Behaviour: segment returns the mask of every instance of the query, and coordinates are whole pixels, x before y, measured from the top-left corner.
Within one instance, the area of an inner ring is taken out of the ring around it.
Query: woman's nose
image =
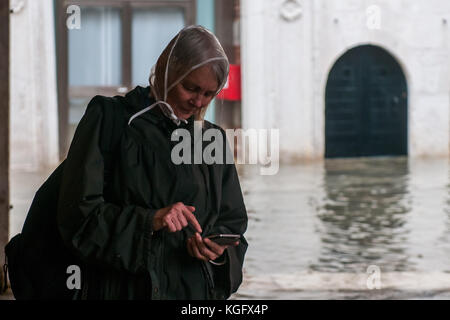
[[[194,105],[199,108],[202,107],[203,102],[202,97],[200,94],[197,94],[192,100]]]

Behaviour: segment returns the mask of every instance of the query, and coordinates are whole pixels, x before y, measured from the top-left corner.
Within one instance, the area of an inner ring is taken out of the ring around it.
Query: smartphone
[[[240,239],[240,235],[238,234],[214,234],[206,237],[207,238],[216,243],[220,245],[231,245],[233,244]]]

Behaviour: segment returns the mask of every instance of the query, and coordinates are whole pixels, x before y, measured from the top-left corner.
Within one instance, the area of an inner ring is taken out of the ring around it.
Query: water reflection
[[[257,166],[240,167],[239,174],[249,217],[247,236],[249,246],[244,264],[244,282],[234,298],[279,299],[319,299],[338,298],[373,299],[450,297],[450,205],[449,164],[447,159],[383,158],[336,159],[319,162],[280,166],[278,174],[274,176],[260,176]],[[366,284],[367,275],[366,270],[369,265],[376,265],[381,268],[383,290],[368,290]]]
[[[320,221],[317,226],[316,231],[320,234],[321,244],[320,256],[318,262],[310,265],[311,270],[323,272],[364,272],[369,265],[378,265],[384,271],[404,271],[409,270],[413,267],[406,249],[408,230],[405,226],[410,209],[406,200],[409,198],[408,191],[408,158],[363,158],[356,161],[352,159],[338,159],[326,160],[324,164],[325,170],[323,180],[323,187],[325,191],[325,197],[317,207],[317,216]]]

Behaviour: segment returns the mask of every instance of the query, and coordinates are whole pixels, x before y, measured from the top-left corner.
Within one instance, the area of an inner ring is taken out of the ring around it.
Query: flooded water
[[[381,158],[335,159],[309,164],[281,166],[278,174],[271,176],[261,176],[256,166],[244,166],[239,169],[242,187],[249,217],[249,226],[246,234],[249,244],[244,269],[244,282],[233,299],[433,299],[437,298],[450,299],[450,195],[448,159],[414,160],[405,157]]]
[[[416,160],[405,158],[368,158],[364,159],[339,159],[299,165],[281,166],[278,174],[271,176],[260,176],[258,166],[243,166],[238,169],[249,217],[249,223],[246,235],[249,245],[244,266],[244,280],[234,299],[450,299],[450,187],[448,159]],[[48,171],[37,174],[12,173],[11,194],[14,208],[11,212],[10,237],[20,231],[28,209],[37,188],[47,176]],[[368,281],[372,274],[367,273],[374,267],[378,269],[380,289],[370,289]]]

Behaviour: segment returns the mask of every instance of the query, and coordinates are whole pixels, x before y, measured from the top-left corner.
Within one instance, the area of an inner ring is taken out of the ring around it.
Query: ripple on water
[[[292,274],[307,272],[322,274],[365,274],[369,265],[377,265],[383,273],[403,273],[444,272],[450,264],[450,209],[448,160],[411,160],[405,157],[385,158],[335,159],[316,163],[282,166],[276,176],[260,176],[255,168],[248,166],[239,169],[242,188],[249,215],[249,224],[247,234],[249,246],[244,267],[248,285],[240,289],[236,297],[258,297],[257,288],[252,284],[259,275]],[[294,296],[326,296],[327,282],[320,283],[322,295],[312,287],[300,284],[289,292]],[[290,296],[273,281],[266,281],[264,293],[273,298]],[[370,298],[373,294],[355,291],[349,296]],[[413,296],[420,297],[420,283],[418,288],[409,292]],[[400,295],[393,291],[385,291],[386,298]],[[344,281],[334,281],[333,286],[339,287]],[[307,281],[317,280],[321,277],[314,277]],[[293,295],[292,290],[303,293]],[[442,290],[433,286],[430,290]]]

